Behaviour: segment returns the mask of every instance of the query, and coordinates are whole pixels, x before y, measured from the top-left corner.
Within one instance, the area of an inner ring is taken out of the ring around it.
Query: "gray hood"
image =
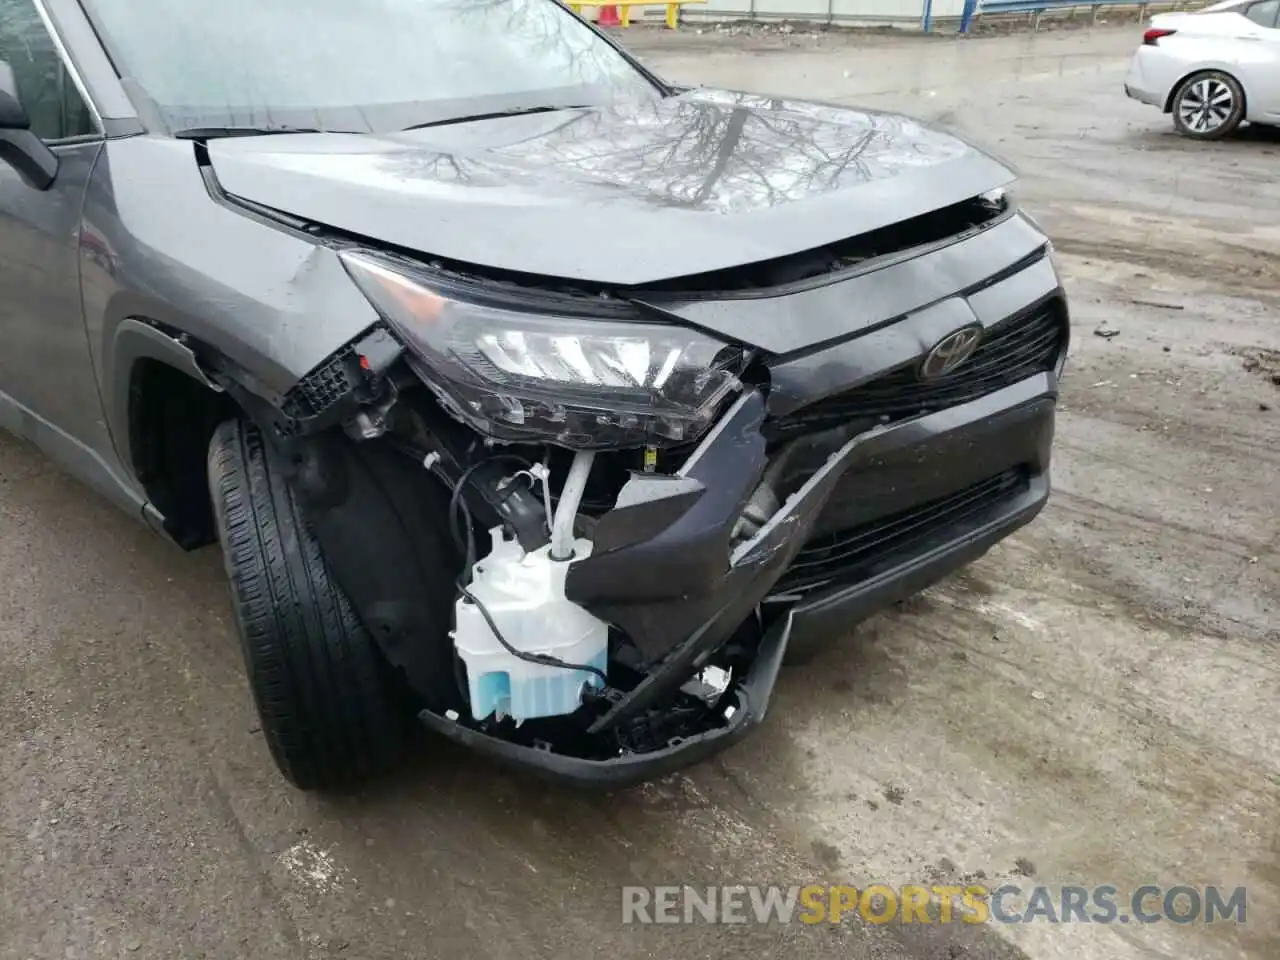
[[[1004,186],[1015,177],[1006,167],[961,140],[900,116],[747,95],[698,90],[651,102],[575,109],[455,124],[387,135],[311,134],[216,140],[208,148],[217,179],[228,193],[312,221],[427,255],[498,269],[611,286],[639,285],[781,257],[828,244]]]

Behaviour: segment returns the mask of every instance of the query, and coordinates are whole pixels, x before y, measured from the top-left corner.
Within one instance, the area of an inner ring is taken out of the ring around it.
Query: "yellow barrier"
[[[671,29],[676,29],[678,24],[679,6],[689,3],[705,3],[707,0],[581,0],[581,2],[567,2],[568,6],[577,13],[581,13],[583,7],[593,7],[614,6],[618,7],[620,26],[625,27],[629,26],[632,6],[643,6],[662,5],[666,7],[666,26]]]

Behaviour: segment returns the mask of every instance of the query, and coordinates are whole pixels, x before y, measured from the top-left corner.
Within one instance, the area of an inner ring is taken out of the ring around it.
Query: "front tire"
[[[409,730],[393,674],[340,588],[332,581],[317,541],[306,526],[294,496],[274,463],[257,427],[235,419],[221,424],[215,431],[208,451],[208,476],[218,534],[231,587],[234,617],[245,659],[248,678],[269,750],[280,772],[299,789],[321,789],[348,785],[386,770],[400,757]]]
[[[1194,139],[1215,140],[1227,136],[1236,130],[1244,119],[1245,99],[1243,89],[1233,76],[1217,71],[1206,71],[1189,76],[1178,89],[1171,104],[1175,129],[1181,134]]]

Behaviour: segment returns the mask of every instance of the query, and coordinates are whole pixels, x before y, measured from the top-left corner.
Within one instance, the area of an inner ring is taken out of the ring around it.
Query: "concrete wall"
[[[691,4],[683,7],[683,20],[688,23],[747,18],[761,20],[801,20],[855,24],[901,24],[905,26],[920,26],[923,14],[923,0],[709,0],[704,4]],[[963,5],[963,0],[933,0],[933,18],[959,18]],[[646,19],[661,19],[664,7],[644,8]],[[640,19],[638,10],[633,13],[633,19]]]

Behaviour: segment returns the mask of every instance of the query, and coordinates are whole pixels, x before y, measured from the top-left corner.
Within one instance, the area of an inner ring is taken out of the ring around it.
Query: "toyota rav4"
[[[582,783],[615,784],[652,777],[720,750],[760,723],[784,658],[841,655],[833,643],[856,623],[970,562],[1037,514],[1047,500],[1055,399],[1068,344],[1068,312],[1045,234],[1015,204],[1010,169],[961,139],[902,116],[744,93],[672,87],[554,0],[221,0],[0,0],[0,424],[32,440],[98,490],[187,550],[220,543],[253,694],[271,756],[295,785],[324,788],[386,768],[419,728],[541,773]]]

